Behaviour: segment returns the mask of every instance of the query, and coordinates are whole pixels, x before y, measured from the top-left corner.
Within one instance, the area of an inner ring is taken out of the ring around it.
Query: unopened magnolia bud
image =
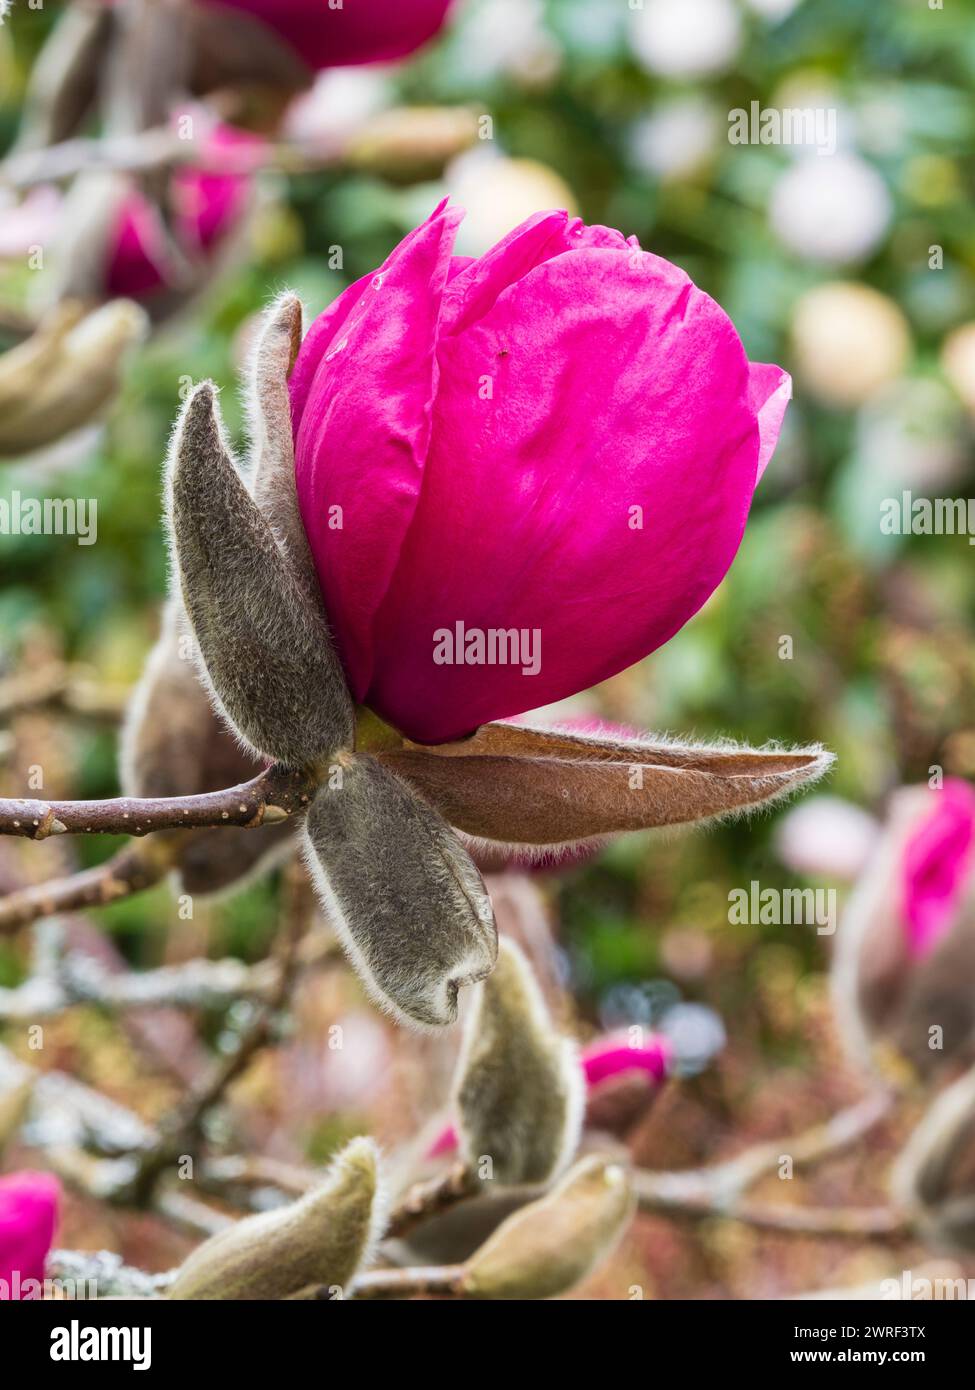
[[[497,958],[497,936],[491,904],[476,868],[445,821],[372,757],[344,755],[336,764],[335,776],[318,791],[306,818],[307,857],[325,908],[365,986],[377,1002],[402,1020],[427,1028],[455,1022],[459,989],[486,977]]]
[[[883,1072],[890,1082],[934,1074],[947,1063],[967,1062],[975,1053],[975,826],[975,789],[960,779],[947,779],[942,788],[908,787],[896,793],[875,850],[837,926],[832,984],[838,1017],[851,1052]]]
[[[215,713],[191,656],[190,626],[179,603],[170,599],[164,615],[161,633],[130,700],[120,741],[120,781],[124,796],[162,798],[214,791],[244,782],[258,774],[263,766],[234,737]],[[263,825],[253,829],[222,826],[202,831],[176,831],[169,837],[178,891],[201,897],[242,885],[248,878],[286,855],[294,842],[292,823],[278,824],[266,812]]]
[[[479,987],[479,995],[466,1021],[464,1045],[457,1071],[456,1102],[461,1151],[470,1171],[508,1185],[548,1182],[572,1157],[578,1142],[584,1107],[584,1077],[573,1042],[556,1030],[529,965],[519,948],[508,940],[501,940],[496,969]],[[488,1173],[482,1173],[485,1158],[491,1161]]]
[[[13,456],[39,449],[93,422],[119,391],[121,367],[130,348],[145,335],[147,321],[141,309],[128,300],[116,300],[83,318],[76,305],[65,305],[54,311],[33,336],[0,357],[0,455]]]
[[[378,1176],[378,1155],[372,1140],[361,1138],[352,1141],[335,1159],[324,1184],[288,1206],[246,1218],[204,1242],[183,1264],[168,1292],[169,1298],[184,1300],[275,1300],[301,1297],[314,1288],[325,1286],[342,1292],[368,1262],[381,1231],[384,1207]]]
[[[465,1296],[484,1299],[544,1299],[564,1293],[587,1277],[614,1249],[634,1214],[634,1197],[628,1175],[618,1161],[594,1155],[576,1164],[546,1197],[521,1209],[505,1221],[466,1265],[463,1282]]]
[[[254,751],[293,767],[317,763],[351,742],[355,725],[352,703],[321,605],[312,601],[236,469],[224,444],[212,386],[206,382],[191,396],[176,431],[169,469],[168,503],[173,557],[182,595],[214,696],[233,728]]]
[[[915,1223],[921,1237],[941,1248],[975,1253],[975,1071],[970,1071],[937,1097],[910,1138],[895,1168],[892,1181],[895,1198]]]

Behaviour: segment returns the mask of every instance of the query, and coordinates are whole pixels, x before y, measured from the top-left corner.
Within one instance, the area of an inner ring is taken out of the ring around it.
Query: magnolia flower
[[[195,0],[179,7],[168,7],[162,17],[139,16],[148,26],[148,41],[156,50],[176,33],[183,40],[188,88],[196,94],[255,84],[292,93],[310,85],[316,70],[391,61],[407,57],[434,36],[443,24],[452,0],[347,0],[339,5],[332,0]],[[126,8],[117,0],[103,0],[104,9],[91,14],[85,29],[79,20],[59,23],[50,42],[64,51],[57,67],[73,73],[75,88],[84,86],[82,79],[101,63],[119,14]],[[58,139],[69,134],[61,121]]]
[[[971,1056],[975,1047],[975,789],[961,779],[947,779],[940,790],[912,787],[896,793],[881,839],[838,927],[834,980],[837,1003],[850,1041],[860,1056],[903,1068],[905,1063],[924,1075]]]
[[[104,292],[148,302],[197,285],[212,268],[212,263],[244,221],[253,201],[253,175],[245,168],[238,172],[218,172],[212,168],[176,167],[171,177],[168,197],[172,216],[168,228],[158,207],[131,187],[121,199],[109,237],[104,270]],[[223,153],[240,158],[260,149],[261,141],[249,133],[218,125],[204,140],[208,161],[216,162]]]
[[[661,646],[696,612],[724,576],[740,543],[753,491],[774,449],[791,386],[778,367],[750,364],[730,320],[681,271],[614,231],[553,212],[532,216],[475,262],[450,258],[461,212],[443,204],[396,248],[378,272],[355,282],[314,322],[300,350],[291,381],[298,498],[317,573],[352,694],[415,742],[436,743],[467,735],[484,722],[558,700],[606,679]],[[520,660],[492,661],[488,633],[517,633]]]
[[[325,0],[197,0],[201,5],[214,10],[229,10],[252,17],[282,39],[311,69],[317,69],[394,60],[408,55],[432,38],[442,26],[452,0],[348,0],[338,7]]]
[[[832,759],[818,747],[791,751],[587,735],[486,721],[583,689],[665,642],[702,603],[732,563],[757,479],[771,455],[788,396],[788,379],[778,368],[750,365],[727,317],[680,272],[614,232],[553,213],[536,215],[477,262],[450,258],[459,213],[442,205],[394,251],[380,270],[349,287],[302,338],[300,304],[286,295],[271,312],[257,344],[249,400],[254,435],[250,460],[240,471],[229,454],[210,382],[192,393],[174,435],[165,489],[173,574],[172,621],[193,635],[201,679],[244,753],[307,779],[304,845],[323,903],[370,994],[397,1017],[428,1028],[454,1021],[459,990],[490,973],[498,952],[493,910],[478,871],[458,835],[539,852],[650,826],[700,821],[764,804],[823,774]],[[157,754],[166,740],[136,711],[129,747],[158,749],[136,775],[176,776]],[[164,654],[138,697],[143,711],[174,669]]]
[[[255,172],[263,142],[251,133],[209,122],[206,113],[193,108],[174,118],[173,129],[194,139],[187,147],[199,155],[200,163],[178,163],[164,180],[159,200],[144,193],[128,175],[98,171],[78,178],[64,201],[61,232],[49,292],[56,300],[75,299],[90,305],[114,296],[124,296],[141,303],[156,322],[177,311],[211,282],[217,267],[240,238],[255,200]]]
[[[60,1186],[56,1178],[44,1172],[24,1171],[0,1178],[0,1301],[40,1297],[47,1255],[51,1245],[57,1216]]]
[[[444,174],[444,182],[452,198],[465,209],[465,218],[458,231],[455,253],[467,256],[481,256],[540,206],[558,206],[575,210],[574,195],[565,180],[551,168],[537,160],[505,156],[482,146],[465,152],[451,162]]]

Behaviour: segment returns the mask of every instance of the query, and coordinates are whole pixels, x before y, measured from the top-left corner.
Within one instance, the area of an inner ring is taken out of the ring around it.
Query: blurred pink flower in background
[[[19,1299],[22,1290],[27,1297],[40,1296],[41,1289],[24,1289],[27,1280],[43,1281],[46,1258],[52,1242],[57,1216],[60,1186],[56,1178],[44,1172],[23,1171],[0,1178],[0,1300]]]
[[[926,955],[935,947],[952,922],[972,871],[975,846],[975,790],[962,780],[949,777],[939,791],[932,792],[930,813],[915,829],[904,847],[901,870],[903,909],[912,953],[919,958]]]
[[[309,66],[315,69],[393,60],[408,55],[435,35],[444,21],[452,0],[343,0],[341,7],[332,6],[328,0],[201,0],[212,8],[232,9],[249,15],[271,28],[292,47]]]
[[[665,1037],[651,1035],[638,1045],[631,1045],[623,1035],[599,1038],[582,1049],[580,1059],[586,1076],[587,1086],[591,1089],[608,1080],[634,1072],[641,1072],[646,1075],[648,1084],[661,1082],[665,1077],[673,1054],[671,1045]]]
[[[947,1064],[965,1063],[975,1057],[975,789],[958,778],[947,778],[941,788],[907,787],[895,793],[881,835],[841,919],[835,940],[834,991],[840,1019],[854,1052],[883,1064],[885,1056],[907,1059],[916,1073],[927,1075]]]
[[[790,392],[789,377],[777,367],[749,363],[731,320],[683,272],[610,228],[587,225],[561,211],[536,213],[477,260],[450,255],[462,211],[444,204],[405,238],[378,271],[349,286],[313,323],[290,378],[299,501],[328,612],[354,697],[418,743],[448,742],[486,722],[561,699],[610,677],[667,642],[704,603],[726,574],[740,544],[753,493],[776,444]],[[512,662],[491,665],[433,659],[439,633],[452,633],[518,629],[536,636],[540,660],[535,675]]]
[[[187,166],[173,171],[169,195],[174,215],[168,235],[160,213],[141,193],[132,190],[121,203],[110,243],[105,274],[107,294],[141,300],[167,288],[178,288],[186,273],[178,259],[184,256],[191,267],[212,259],[242,222],[250,204],[254,176],[245,168],[226,173]],[[209,159],[227,152],[246,165],[248,152],[257,155],[263,143],[256,135],[220,124],[206,134],[203,141]]]

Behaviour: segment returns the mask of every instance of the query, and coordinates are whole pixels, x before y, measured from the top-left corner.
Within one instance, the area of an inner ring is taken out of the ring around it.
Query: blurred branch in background
[[[40,149],[14,153],[0,164],[0,187],[19,192],[95,173],[144,174],[175,169],[182,165],[227,177],[269,172],[291,176],[327,171],[367,174],[408,183],[439,174],[448,162],[471,147],[478,137],[478,112],[468,107],[397,107],[363,122],[356,130],[343,133],[341,145],[320,150],[297,142],[275,142],[237,148],[199,146],[192,140],[178,137],[169,126],[118,136],[74,139]]]

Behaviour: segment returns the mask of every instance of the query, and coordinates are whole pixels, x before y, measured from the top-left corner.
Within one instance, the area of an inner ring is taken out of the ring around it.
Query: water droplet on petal
[[[343,351],[348,344],[348,338],[344,337],[325,354],[325,361],[330,361],[341,352]]]
[[[382,274],[376,274],[371,282],[371,286],[374,291],[378,291],[382,286],[383,282],[383,278]]]

